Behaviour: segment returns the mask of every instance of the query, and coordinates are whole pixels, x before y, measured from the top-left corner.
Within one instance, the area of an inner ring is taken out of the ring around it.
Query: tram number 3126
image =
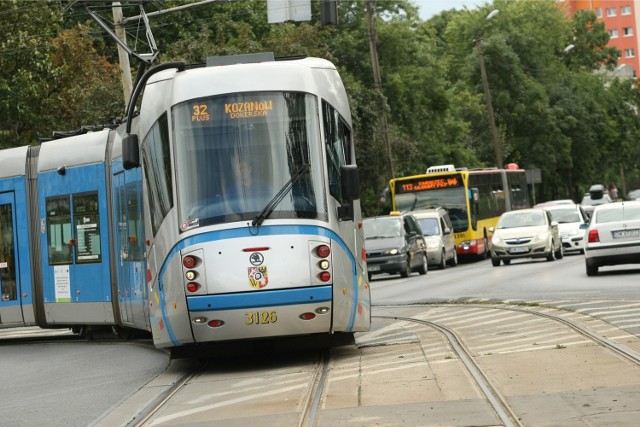
[[[272,324],[277,322],[277,313],[274,311],[269,312],[267,311],[258,311],[254,312],[245,312],[246,320],[246,324],[249,325]]]

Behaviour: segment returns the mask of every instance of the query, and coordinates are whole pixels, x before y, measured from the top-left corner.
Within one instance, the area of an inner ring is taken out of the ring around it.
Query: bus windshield
[[[191,100],[174,106],[172,114],[180,227],[182,231],[200,226],[233,221],[253,219],[295,175],[293,186],[270,214],[268,218],[307,218],[327,220],[320,153],[317,99],[309,94],[288,92],[257,92],[235,94]]]
[[[448,211],[455,232],[465,232],[469,227],[467,204],[467,194],[463,186],[444,188],[413,192],[407,193],[395,194],[395,209],[401,211],[406,211],[442,207]]]

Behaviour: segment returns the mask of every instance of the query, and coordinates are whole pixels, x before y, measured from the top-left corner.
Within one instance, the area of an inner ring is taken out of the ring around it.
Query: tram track
[[[385,324],[380,333],[357,347],[293,354],[288,352],[284,358],[264,348],[245,359],[206,360],[181,371],[165,389],[136,414],[126,426],[177,425],[188,420],[197,423],[218,421],[223,425],[259,422],[266,427],[281,425],[308,427],[331,425],[338,420],[394,422],[400,419],[420,423],[425,415],[446,423],[454,419],[461,423],[478,422],[489,425],[518,426],[531,425],[533,420],[554,421],[543,408],[558,400],[582,399],[564,419],[598,417],[602,405],[624,414],[626,410],[608,402],[627,401],[624,386],[638,384],[640,355],[618,342],[624,338],[599,319],[577,313],[553,313],[552,308],[505,307],[480,304],[438,304],[436,310],[428,310],[426,306],[382,307],[373,318]],[[447,414],[447,409],[463,402],[468,412],[462,422],[458,411]],[[574,367],[573,380],[563,380],[557,376]],[[620,373],[621,382],[603,380],[617,369]],[[603,374],[594,374],[594,367],[603,360]],[[543,360],[542,364],[523,369],[532,360]],[[532,353],[543,350],[542,359]],[[584,386],[584,380],[598,386]],[[576,357],[580,358],[579,366],[574,363]],[[388,396],[379,396],[382,389]]]
[[[451,330],[441,325],[429,321],[407,317],[397,316],[372,316],[373,318],[399,320],[416,323],[434,328],[444,336],[448,341],[452,349],[472,376],[496,414],[505,427],[523,426],[505,398],[492,383],[489,377],[473,359],[471,352],[463,345],[457,335]]]

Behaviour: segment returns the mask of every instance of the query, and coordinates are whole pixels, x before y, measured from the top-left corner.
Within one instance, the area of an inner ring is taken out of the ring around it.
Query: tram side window
[[[327,163],[327,172],[329,180],[329,184],[330,194],[338,200],[342,200],[341,193],[341,181],[340,168],[342,165],[351,164],[352,155],[350,147],[351,137],[350,130],[337,111],[329,104],[324,100],[322,105],[323,113],[323,118],[325,134],[325,139]]]
[[[128,226],[128,241],[129,249],[128,253],[130,261],[143,261],[145,252],[143,223],[141,201],[141,185],[138,181],[127,186],[126,195]]]
[[[148,190],[148,194],[150,211],[153,233],[155,235],[159,229],[162,222],[173,206],[172,181],[169,146],[169,138],[167,114],[165,112],[152,127],[142,143],[142,150],[144,169]]]
[[[48,253],[50,265],[65,264],[72,264],[72,249],[71,245],[72,235],[71,215],[70,206],[70,196],[66,196],[49,198],[46,199],[46,209],[48,233]]]
[[[89,193],[91,194],[73,195],[73,214],[76,236],[76,263],[86,263],[101,262],[101,243],[99,217],[98,193]]]

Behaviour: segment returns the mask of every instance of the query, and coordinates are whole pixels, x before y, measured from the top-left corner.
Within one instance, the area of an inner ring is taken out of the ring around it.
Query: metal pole
[[[481,37],[475,40],[478,53],[482,82],[484,90],[488,119],[494,148],[494,152],[498,169],[502,169],[503,165],[502,152],[500,143],[497,132],[492,104],[492,100],[485,67],[485,63],[483,51],[481,45]]]
[[[381,117],[380,118],[383,135],[385,141],[387,152],[389,172],[391,179],[395,177],[390,140],[389,139],[388,123],[387,119],[385,98],[382,91],[381,75],[380,70],[377,52],[377,43],[373,19],[373,5],[371,0],[365,0],[367,20],[367,26],[369,38],[370,52],[373,72],[374,82],[380,101],[382,109]]]
[[[123,90],[125,105],[125,111],[131,97],[132,89],[132,79],[128,52],[118,43],[118,54],[121,73],[121,78],[123,86]],[[115,34],[126,46],[126,33],[122,24],[123,16],[122,8],[120,2],[112,2],[112,12],[115,25]]]

